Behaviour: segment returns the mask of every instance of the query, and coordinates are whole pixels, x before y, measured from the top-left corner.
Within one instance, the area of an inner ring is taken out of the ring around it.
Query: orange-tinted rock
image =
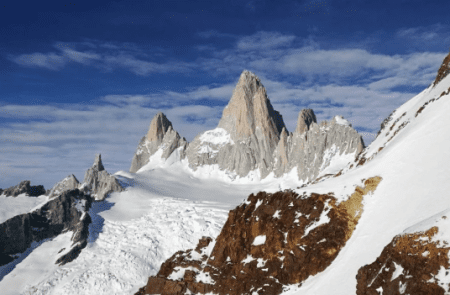
[[[448,276],[450,268],[448,254],[450,247],[444,247],[431,239],[438,231],[437,227],[432,227],[428,231],[410,234],[406,234],[395,237],[383,250],[380,256],[372,264],[364,266],[358,271],[357,278],[357,295],[374,294],[379,294],[376,290],[383,289],[382,295],[405,294],[424,294],[431,295],[446,294],[440,283],[435,277],[443,266]]]
[[[249,196],[246,202],[229,212],[229,217],[217,239],[202,238],[195,250],[179,251],[163,263],[156,277],[150,277],[144,292],[151,294],[183,294],[188,290],[193,293],[236,294],[281,294],[284,285],[301,283],[309,277],[326,269],[336,257],[352,234],[363,211],[362,204],[363,196],[369,192],[375,190],[382,178],[374,177],[364,181],[364,187],[357,187],[352,195],[345,201],[338,204],[332,193],[326,194],[299,195],[289,190],[272,194],[261,192]]]

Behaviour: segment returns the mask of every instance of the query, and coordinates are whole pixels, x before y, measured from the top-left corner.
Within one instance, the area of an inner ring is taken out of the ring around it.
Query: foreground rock
[[[17,185],[6,189],[0,192],[0,194],[4,194],[6,196],[10,196],[15,197],[21,194],[27,194],[28,196],[32,196],[36,197],[42,195],[46,193],[44,186],[40,185],[35,186],[31,186],[29,180],[26,180],[21,182]]]
[[[383,250],[380,256],[372,264],[364,266],[358,271],[357,278],[357,295],[374,294],[382,294],[386,295],[395,294],[431,294],[435,295],[442,294],[448,294],[450,287],[450,266],[448,253],[450,249],[448,227],[449,229],[450,222],[446,215],[450,212],[446,214],[430,220],[424,230],[420,230],[396,236]]]
[[[80,185],[80,189],[91,194],[95,197],[95,200],[100,201],[105,199],[107,195],[113,192],[120,192],[124,190],[124,189],[120,184],[115,177],[111,175],[105,170],[101,159],[101,155],[97,153],[93,166],[86,171],[83,183]]]
[[[345,201],[338,204],[332,193],[324,194],[298,195],[292,191],[278,192],[274,194],[260,192],[256,195],[252,194],[245,203],[230,211],[228,219],[216,241],[206,237],[201,240],[195,250],[179,251],[162,264],[157,276],[149,278],[148,284],[136,294],[189,294],[193,293],[236,294],[281,294],[284,285],[301,283],[309,277],[325,270],[336,257],[352,234],[363,211],[363,196],[375,190],[382,178],[374,177],[364,181],[365,187],[357,187],[352,195]]]
[[[73,244],[71,248],[62,253],[55,263],[64,264],[75,259],[87,244],[88,230],[91,219],[88,213],[92,200],[90,196],[84,194],[77,189],[63,192],[60,196],[51,199],[40,208],[32,212],[25,214],[21,214],[9,219],[0,225],[0,265],[7,264],[15,259],[13,255],[22,253],[30,247],[33,241],[38,242],[44,239],[55,237],[61,233],[68,231],[73,231],[74,233],[72,238]]]

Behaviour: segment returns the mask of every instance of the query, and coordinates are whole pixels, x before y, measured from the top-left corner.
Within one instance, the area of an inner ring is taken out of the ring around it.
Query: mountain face
[[[101,160],[101,155],[97,153],[93,166],[86,171],[85,175],[84,180],[80,187],[84,192],[92,194],[96,200],[104,200],[109,193],[115,192],[119,192],[124,190],[123,188],[114,176],[111,175],[105,170]]]
[[[199,135],[191,143],[186,152],[190,167],[195,171],[199,166],[218,164],[220,170],[232,171],[241,177],[245,176],[252,170],[259,169],[262,178],[266,177],[273,169],[272,155],[277,145],[282,130],[285,126],[281,115],[274,110],[267,96],[266,91],[258,77],[248,71],[243,71],[228,105],[224,109],[222,117],[216,129]]]
[[[272,173],[278,178],[296,168],[299,179],[306,182],[314,179],[329,166],[331,160],[351,153],[355,156],[361,152],[364,147],[363,139],[344,118],[337,117],[328,122],[322,122],[319,127],[313,109],[304,109],[299,114],[297,126],[294,133],[290,133],[286,128],[281,115],[272,106],[265,89],[259,78],[254,74],[248,71],[243,71],[235,88],[229,103],[225,108],[217,128],[201,133],[189,144],[172,129],[172,125],[163,113],[158,113],[152,120],[147,136],[141,139],[131,165],[130,172],[135,172],[148,163],[151,157],[159,151],[158,158],[167,159],[175,150],[179,148],[178,160],[186,158],[190,168],[195,171],[201,166],[217,165],[219,169],[240,177],[245,177],[252,171],[257,170],[262,180]]]
[[[166,160],[177,148],[182,147],[181,156],[184,159],[184,151],[187,146],[187,141],[178,134],[173,128],[172,124],[162,112],[159,112],[151,121],[147,135],[142,138],[133,157],[130,172],[135,173],[143,166],[149,162],[150,157],[156,153],[160,148],[162,153],[160,157]]]

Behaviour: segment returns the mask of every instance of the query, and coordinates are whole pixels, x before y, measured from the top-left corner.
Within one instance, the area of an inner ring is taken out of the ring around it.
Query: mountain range
[[[263,84],[254,73],[243,71],[216,129],[199,133],[191,143],[177,133],[167,117],[161,111],[152,119],[147,133],[139,142],[129,171],[119,171],[111,175],[105,169],[98,154],[81,183],[71,174],[48,190],[24,180],[16,186],[0,191],[0,288],[3,294],[283,294],[450,294],[450,181],[449,127],[450,123],[450,53],[444,60],[432,84],[391,113],[382,123],[376,139],[367,148],[361,137],[341,115],[318,124],[313,109],[300,110],[296,128],[292,133],[287,130],[280,113],[273,109]]]

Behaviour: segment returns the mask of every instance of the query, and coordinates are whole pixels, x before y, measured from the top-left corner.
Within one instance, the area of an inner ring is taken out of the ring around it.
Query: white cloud
[[[54,53],[45,54],[39,53],[33,53],[31,54],[25,54],[14,57],[10,56],[11,60],[20,65],[27,66],[41,67],[52,70],[58,70],[64,67],[67,61],[63,56],[58,55]]]
[[[268,48],[274,48],[278,47],[287,46],[293,42],[296,37],[292,35],[284,35],[278,32],[273,32],[259,31],[253,35],[240,38],[235,46],[240,50],[265,50]]]

